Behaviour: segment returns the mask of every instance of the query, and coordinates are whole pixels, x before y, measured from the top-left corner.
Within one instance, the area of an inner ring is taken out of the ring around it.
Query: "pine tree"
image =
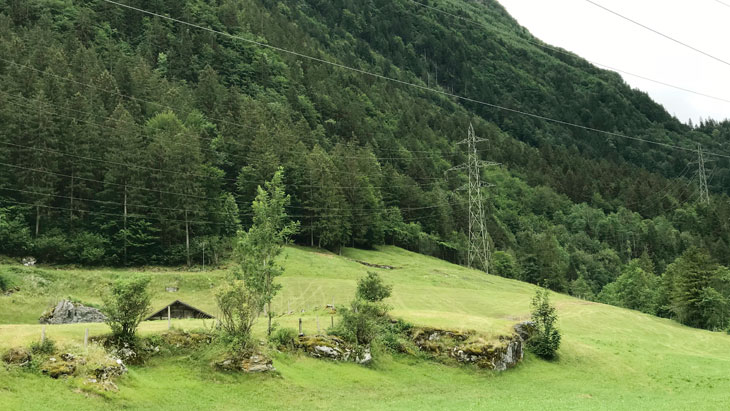
[[[315,237],[317,246],[337,251],[345,244],[350,234],[350,216],[347,205],[341,189],[338,185],[337,171],[331,157],[318,145],[312,149],[307,158],[307,170],[310,178],[308,198],[306,204],[312,217],[309,220],[310,245],[314,245]]]

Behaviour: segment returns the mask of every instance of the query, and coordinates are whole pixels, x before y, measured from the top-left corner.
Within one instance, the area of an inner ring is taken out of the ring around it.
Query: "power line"
[[[102,0],[102,1],[135,11],[205,31],[217,34],[287,54],[336,67],[380,79],[453,98],[533,118],[549,122],[615,137],[627,139],[688,152],[696,152],[691,148],[682,147],[673,144],[658,142],[614,132],[598,129],[548,117],[541,115],[486,102],[418,84],[338,63],[329,61],[316,57],[242,37],[178,19],[110,0]],[[721,157],[730,158],[730,155],[717,155]]]
[[[77,212],[109,216],[125,217],[125,214],[112,213],[97,211],[85,210],[81,210],[64,207],[59,207],[34,203],[30,203],[4,199],[0,199],[0,203],[9,203],[19,205],[23,205],[42,208]],[[153,218],[160,221],[187,222],[184,220],[180,220],[168,218],[147,214],[146,215],[127,213],[126,218]],[[208,225],[225,225],[225,223],[219,223],[207,221],[200,221],[188,220],[187,223],[203,224]],[[190,212],[193,210],[187,210]]]
[[[374,209],[332,208],[287,206],[287,208],[302,209],[317,211],[327,210],[344,211],[371,211],[374,213],[334,214],[318,214],[313,217],[359,217],[378,214],[382,211],[387,213],[387,209]],[[4,190],[45,197],[50,197],[77,200],[80,202],[90,202],[109,205],[125,206],[125,203],[112,201],[91,199],[80,197],[74,197],[57,194],[47,193],[20,189],[6,188],[0,188],[0,191]],[[126,206],[132,208],[142,208],[169,211],[216,214],[217,215],[230,216],[230,213],[219,211],[200,211],[185,209],[155,206],[127,203]],[[434,206],[412,207],[399,208],[398,210],[402,212],[407,212],[430,209],[439,208],[456,204],[451,202],[445,202]],[[298,218],[312,217],[312,215],[306,215],[288,214],[287,217]],[[241,213],[240,211],[236,216],[253,216],[252,212]],[[92,211],[81,209],[73,209],[81,213],[87,213]],[[206,221],[191,221],[188,222],[203,223],[214,223]],[[167,219],[165,220],[184,222],[184,220],[177,220]],[[128,213],[127,216],[134,216],[134,213]],[[137,214],[140,217],[144,216]]]
[[[172,192],[125,184],[116,183],[76,176],[72,176],[47,170],[33,168],[0,162],[0,166],[8,167],[46,174],[64,178],[73,178],[78,180],[127,188],[177,196],[193,198],[201,200],[207,200],[218,201],[221,199],[211,197],[199,196],[191,194]],[[331,208],[299,206],[289,206],[289,208],[312,210],[328,210],[353,211],[370,211],[379,212],[385,210],[378,208]],[[452,205],[457,203],[441,203],[443,204],[432,206],[398,208],[402,211],[408,212],[442,207],[445,205]],[[230,194],[239,199],[241,195]],[[186,211],[182,209],[176,209],[179,211]],[[336,215],[339,216],[349,216],[347,215]],[[310,216],[301,216],[305,218]],[[122,205],[122,203],[117,204]]]
[[[106,93],[118,96],[122,98],[154,105],[167,109],[173,112],[177,112],[185,114],[192,114],[194,111],[185,110],[181,108],[168,105],[154,101],[123,94],[117,91],[113,91],[102,88],[95,85],[82,82],[50,72],[16,62],[12,60],[6,59],[0,56],[0,60],[23,69],[29,70],[64,81],[87,87]],[[213,117],[206,115],[206,118],[215,122],[228,124],[252,130],[258,130],[260,126],[255,126],[238,123]],[[432,154],[433,150],[413,150],[405,149],[411,153],[423,153]],[[385,151],[400,152],[400,149],[389,149],[379,148],[378,151]],[[408,157],[392,158],[381,158],[378,159],[409,159]],[[228,141],[237,144],[241,144],[236,141]],[[429,158],[427,157],[419,157],[422,158]]]
[[[22,104],[8,99],[8,103],[21,107],[35,110],[35,111],[91,125],[100,129],[118,130],[113,127],[76,117],[62,115],[54,111],[40,110],[38,108]],[[373,158],[379,161],[392,160],[408,160],[431,159],[431,156],[421,157],[416,156],[410,157],[378,157],[373,152],[373,156],[360,156],[338,155],[331,153],[326,153],[331,157],[346,159],[368,159]],[[76,112],[80,114],[85,114],[91,116],[95,115],[92,113],[67,107],[61,107],[51,102],[44,102],[40,100],[26,97],[21,95],[15,95],[8,92],[0,90],[0,93],[4,94],[12,98],[21,98],[27,101],[42,103],[53,107],[57,109]],[[138,127],[143,127],[136,123],[110,117],[102,117],[106,120]],[[238,146],[247,148],[250,146],[245,143],[233,140],[230,140],[225,142]],[[215,154],[221,154],[220,152],[200,146],[201,150]],[[224,153],[234,158],[251,160],[248,158],[230,153]],[[184,143],[166,142],[169,144],[184,147],[189,147],[189,145]],[[293,150],[284,150],[285,152],[301,154],[301,151]],[[212,141],[212,139],[198,136],[201,140]],[[454,157],[462,155],[461,153],[453,153]],[[241,181],[237,179],[223,178],[233,181]],[[262,181],[248,181],[246,182],[262,183]],[[441,178],[424,178],[427,179],[436,179],[441,180]],[[348,173],[338,172],[342,175]],[[444,152],[439,154],[444,156]]]
[[[584,0],[587,2],[606,11],[619,17],[654,33],[671,41],[681,45],[691,50],[729,66],[730,66],[730,62],[714,56],[708,53],[697,48],[658,31],[621,14],[595,2],[591,0]]]
[[[85,160],[150,171],[209,179],[218,178],[222,180],[235,183],[242,182],[257,184],[264,184],[266,181],[258,180],[248,180],[237,178],[219,177],[191,172],[184,172],[151,167],[102,159],[94,157],[86,156],[50,149],[0,141],[0,144],[37,151],[47,152],[66,157],[70,157]],[[36,110],[44,113],[90,124],[102,128],[114,129],[111,127],[89,121],[67,116],[54,112],[42,110]],[[413,186],[409,185],[372,186],[372,188],[382,189],[386,188],[407,187]],[[429,183],[415,183],[419,185],[436,185],[442,182],[442,178],[431,178],[436,181]],[[331,172],[336,175],[358,175],[356,172],[350,173],[338,170]],[[343,189],[350,189],[361,188],[364,186],[330,186],[326,186]],[[291,186],[309,188],[311,185],[303,184],[288,184]],[[32,108],[12,101],[7,102],[26,108]],[[322,188],[322,185],[312,185],[313,188]],[[182,144],[177,144],[183,146]]]
[[[727,103],[730,103],[730,99],[716,96],[668,83],[663,81],[650,78],[646,76],[634,73],[605,64],[583,58],[572,53],[544,43],[508,33],[473,19],[466,18],[414,0],[407,0],[417,5],[470,23],[476,24],[502,35],[507,36],[511,39],[518,39],[526,43],[539,47],[574,58],[578,58],[586,61],[594,65],[602,67],[606,69],[672,88],[685,92]]]

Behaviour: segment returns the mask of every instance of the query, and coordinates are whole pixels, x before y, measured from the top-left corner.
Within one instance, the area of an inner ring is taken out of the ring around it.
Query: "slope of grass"
[[[671,321],[618,308],[553,294],[559,312],[563,341],[559,361],[545,362],[528,355],[521,366],[501,374],[418,361],[408,358],[381,357],[373,368],[329,362],[282,354],[275,358],[278,376],[242,376],[213,372],[208,365],[187,357],[157,359],[145,367],[135,367],[120,383],[120,392],[94,398],[75,393],[73,383],[0,368],[0,401],[10,409],[72,408],[81,410],[109,407],[139,409],[364,409],[612,409],[722,409],[730,399],[730,335],[687,328]],[[393,314],[418,324],[502,333],[517,321],[528,317],[533,285],[480,273],[393,247],[384,247],[377,251],[345,250],[343,257],[292,246],[285,254],[286,274],[280,278],[283,288],[274,305],[277,312],[296,311],[276,318],[280,325],[294,327],[301,316],[306,332],[315,332],[318,317],[323,328],[331,321],[323,306],[333,301],[340,306],[352,298],[357,278],[374,269],[394,285]],[[35,323],[48,302],[67,296],[98,304],[102,284],[117,276],[130,274],[123,270],[30,269],[0,265],[23,290],[9,297],[0,297],[0,350],[39,339],[41,326]],[[226,271],[188,272],[149,268],[157,291],[153,306],[157,308],[177,298],[215,314],[212,287],[224,277]],[[85,326],[94,334],[107,332],[104,324],[47,326],[47,334],[63,344],[81,343]],[[142,333],[162,331],[168,326],[165,321],[143,323]],[[202,321],[173,321],[174,327],[193,328],[204,326]],[[391,271],[364,266],[355,260],[395,266]],[[180,287],[179,293],[163,292],[170,285]],[[256,331],[263,336],[263,320]]]

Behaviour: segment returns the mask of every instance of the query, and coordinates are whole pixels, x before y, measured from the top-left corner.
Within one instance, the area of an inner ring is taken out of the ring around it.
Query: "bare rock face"
[[[527,341],[532,335],[535,331],[536,326],[534,322],[530,321],[523,321],[513,326],[514,331],[524,340],[522,341]]]
[[[58,324],[81,323],[91,323],[104,322],[107,317],[97,309],[92,307],[89,307],[66,300],[62,300],[50,311],[41,316],[40,321],[41,324]]]

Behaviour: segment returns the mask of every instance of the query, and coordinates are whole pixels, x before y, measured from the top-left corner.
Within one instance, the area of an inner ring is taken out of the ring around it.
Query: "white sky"
[[[620,18],[584,0],[498,0],[518,22],[538,38],[549,44],[561,47],[591,61],[702,93],[730,100],[730,66],[700,54]],[[594,0],[595,2],[647,26],[730,63],[730,0],[673,0]],[[730,119],[730,103],[696,95],[627,75],[620,74],[633,87],[643,90],[683,122],[691,118],[695,123],[700,118]]]

